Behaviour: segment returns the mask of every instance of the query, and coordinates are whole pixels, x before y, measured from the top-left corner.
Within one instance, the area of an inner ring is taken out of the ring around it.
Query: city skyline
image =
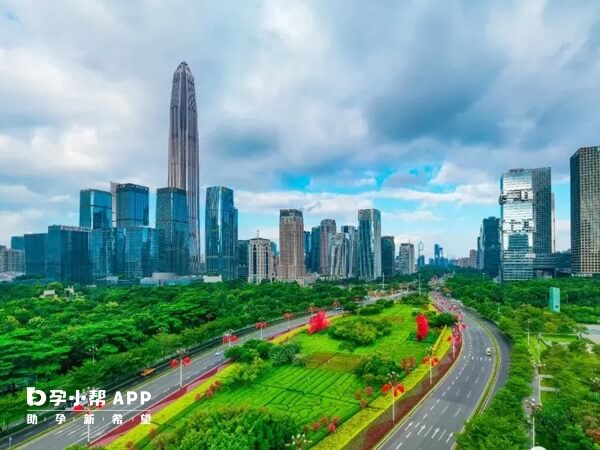
[[[425,241],[425,257],[430,257],[433,242],[441,242],[449,257],[466,256],[479,230],[481,217],[497,216],[498,175],[514,167],[551,166],[556,203],[558,250],[569,249],[569,156],[580,147],[597,144],[594,125],[597,70],[587,58],[595,48],[597,5],[575,9],[548,4],[502,6],[467,12],[433,11],[431,5],[394,7],[356,4],[346,21],[338,19],[335,5],[319,8],[313,1],[282,6],[267,3],[233,9],[231,5],[190,5],[189,16],[182,19],[176,11],[160,10],[160,28],[149,26],[154,7],[142,5],[140,33],[134,37],[126,33],[127,6],[104,12],[111,20],[99,22],[91,12],[54,5],[61,18],[49,13],[46,5],[8,5],[0,8],[0,48],[6,64],[0,74],[0,99],[9,120],[0,125],[0,243],[9,244],[10,236],[44,231],[50,223],[77,225],[79,189],[108,189],[108,179],[139,184],[150,187],[150,218],[155,217],[155,189],[165,187],[169,98],[165,93],[175,67],[184,59],[192,67],[196,80],[202,187],[198,198],[205,198],[204,186],[223,185],[234,189],[240,214],[240,237],[251,238],[259,228],[263,236],[276,241],[278,209],[302,208],[306,230],[329,217],[339,224],[351,223],[356,209],[375,207],[382,211],[383,234],[394,236],[396,243]],[[84,53],[71,51],[83,27],[116,39],[110,47],[98,44]],[[438,38],[457,48],[476,36],[478,42],[460,53],[444,52],[427,36],[412,50],[409,44],[429,26],[436,26]],[[366,36],[361,46],[355,43],[349,30],[361,24],[365,16],[379,21],[379,36]],[[43,90],[35,77],[22,77],[24,64],[56,75],[45,80]],[[511,36],[497,33],[510,16],[523,19],[510,24],[521,45],[516,45]],[[425,115],[417,117],[408,113],[414,103],[429,105]],[[441,70],[449,74],[441,85],[430,77]],[[301,67],[322,66],[319,74],[302,72]],[[547,83],[542,92],[535,88],[542,72]],[[138,39],[157,51],[139,51]],[[402,11],[402,30],[391,25]],[[58,27],[65,31],[59,37],[49,34]],[[39,17],[52,18],[39,27]],[[457,72],[456,66],[477,69]],[[232,16],[235,26],[223,24]],[[290,30],[290,20],[299,25]]]

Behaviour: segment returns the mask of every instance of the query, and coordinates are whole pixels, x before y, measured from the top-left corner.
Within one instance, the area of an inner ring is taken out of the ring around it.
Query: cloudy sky
[[[474,246],[482,216],[499,215],[497,202],[499,175],[508,168],[551,166],[557,202],[558,249],[569,248],[569,157],[578,147],[599,144],[600,58],[600,3],[593,1],[383,1],[373,2],[340,0],[288,1],[235,0],[191,1],[0,0],[0,245],[14,234],[44,231],[48,223],[78,224],[78,191],[83,188],[109,188],[110,180],[146,184],[153,190],[166,185],[169,95],[172,73],[182,60],[187,61],[195,75],[201,140],[201,184],[232,186],[240,213],[240,239],[257,234],[276,239],[279,208],[303,208],[307,230],[324,218],[335,218],[338,225],[356,223],[357,208],[376,207],[382,209],[383,231],[401,241],[423,241],[430,256],[434,242],[442,243],[450,257],[464,256]]]

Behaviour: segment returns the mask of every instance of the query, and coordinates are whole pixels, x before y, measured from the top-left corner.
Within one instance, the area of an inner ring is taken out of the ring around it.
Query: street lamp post
[[[91,346],[88,350],[89,353],[91,353],[92,357],[93,364],[95,364],[95,355],[98,351],[98,350],[97,346],[93,345],[95,346]]]
[[[180,377],[179,387],[182,388],[183,382],[183,356],[186,352],[187,351],[183,348],[179,348],[176,352],[179,357]]]
[[[536,447],[535,440],[535,415],[540,408],[541,408],[541,404],[536,402],[535,398],[530,399],[532,400],[527,400],[525,401],[526,405],[530,408],[531,412],[532,426],[532,447]]]

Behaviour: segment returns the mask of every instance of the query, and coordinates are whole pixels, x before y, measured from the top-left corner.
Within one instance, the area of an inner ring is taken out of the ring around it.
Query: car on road
[[[487,356],[491,356],[492,355],[492,351],[491,348],[487,347],[489,348],[486,348],[485,352]]]
[[[156,368],[145,368],[140,372],[140,376],[143,377],[145,377],[150,375],[156,371]]]
[[[223,351],[218,351],[214,353],[216,354],[215,355],[219,356],[223,354]]]

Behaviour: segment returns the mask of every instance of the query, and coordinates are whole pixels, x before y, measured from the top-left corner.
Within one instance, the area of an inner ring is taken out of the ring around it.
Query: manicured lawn
[[[252,384],[242,387],[224,388],[216,392],[213,398],[193,402],[185,416],[179,415],[176,421],[168,418],[156,418],[155,423],[166,424],[171,428],[197,411],[210,410],[232,405],[253,407],[265,407],[290,414],[302,425],[309,425],[325,416],[329,417],[338,416],[344,422],[360,411],[360,403],[354,396],[355,392],[366,387],[360,378],[354,374],[354,370],[364,358],[377,353],[390,357],[400,364],[402,358],[414,357],[418,365],[425,355],[428,346],[435,342],[436,337],[432,332],[426,342],[418,342],[414,340],[415,320],[411,315],[413,307],[399,304],[385,310],[375,318],[388,317],[393,323],[390,335],[382,337],[369,346],[359,347],[352,351],[340,349],[340,341],[330,337],[326,331],[310,335],[306,331],[291,333],[290,340],[299,342],[301,346],[301,353],[307,356],[307,365],[303,367],[290,365],[266,368]],[[327,433],[326,427],[322,427],[318,432],[310,432],[309,438],[315,443],[322,439]],[[374,394],[371,400],[379,396],[379,386],[374,386]],[[118,440],[122,442],[128,439],[126,435]],[[184,395],[178,402],[186,400]],[[149,443],[145,448],[153,448]]]

